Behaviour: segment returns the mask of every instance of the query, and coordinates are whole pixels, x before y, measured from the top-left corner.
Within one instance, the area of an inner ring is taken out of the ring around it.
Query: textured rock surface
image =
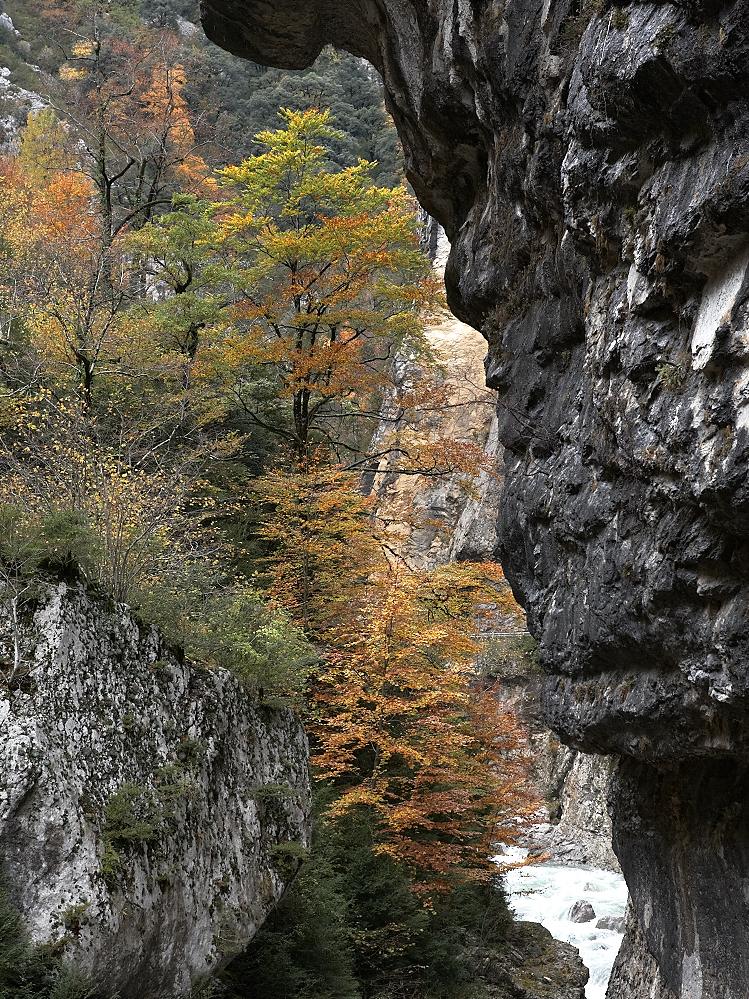
[[[507,941],[507,956],[503,962],[481,963],[480,957],[475,968],[486,988],[489,999],[585,999],[585,985],[588,979],[588,973],[574,947],[553,938],[545,928],[535,922],[515,922],[510,929]]]
[[[498,443],[495,393],[485,387],[484,369],[485,343],[478,331],[447,313],[426,331],[428,341],[441,367],[428,373],[441,404],[437,407],[424,407],[406,427],[395,395],[383,405],[381,422],[374,436],[373,451],[400,434],[409,434],[409,439],[434,439],[437,435],[465,445],[478,455],[483,451],[485,466],[476,478],[459,473],[447,476],[399,474],[400,456],[382,458],[369,486],[378,499],[378,510],[413,565],[432,566],[459,558],[492,558],[497,546],[497,520],[502,469],[502,453]],[[443,274],[449,246],[442,227],[427,217],[424,227],[424,241],[438,274]],[[400,357],[395,365],[399,390],[407,391],[426,374],[411,357]]]
[[[473,328],[448,315],[443,321],[427,330],[431,346],[448,363],[440,387],[448,393],[449,406],[436,413],[427,410],[415,430],[428,436],[437,433],[482,449],[487,463],[467,489],[463,475],[437,478],[396,474],[384,460],[371,485],[378,497],[378,514],[396,530],[406,522],[413,507],[417,526],[400,535],[402,548],[412,563],[429,566],[457,559],[491,560],[497,557],[500,503],[504,454],[499,442],[495,395],[483,387],[485,341]],[[540,706],[542,678],[521,622],[509,615],[492,620],[486,657],[482,665],[497,683],[499,695],[520,717],[532,742],[536,784],[548,810],[548,821],[531,829],[527,843],[530,849],[551,853],[557,861],[619,869],[611,847],[611,827],[606,805],[610,766],[603,757],[581,753],[562,745],[544,723]],[[443,273],[449,247],[442,227],[426,217],[423,238],[438,273]],[[400,365],[401,378],[407,385],[419,369],[406,359]],[[394,427],[385,420],[380,433],[391,433]]]
[[[628,771],[639,767],[641,809],[659,809],[665,784],[675,793],[681,821],[659,830],[678,870],[679,904],[675,905],[655,849],[636,859],[637,830],[621,825],[615,840],[644,938],[674,995],[743,999],[749,979],[749,895],[734,889],[747,881],[746,834],[737,824],[743,810],[741,764],[749,748],[747,550],[749,432],[749,0],[681,0],[671,3],[613,3],[605,0],[311,0],[204,0],[204,25],[217,43],[260,61],[301,67],[329,41],[370,59],[383,74],[389,104],[405,146],[408,173],[421,202],[445,225],[453,245],[446,278],[453,310],[488,337],[488,382],[500,391],[499,439],[506,451],[501,523],[503,563],[524,605],[550,675],[546,713],[564,740],[588,751],[622,754],[629,759],[613,803],[629,801]],[[700,786],[702,808],[722,818],[713,830],[716,852],[724,856],[719,879],[695,880],[704,832],[689,794]],[[721,907],[744,943],[729,953],[709,914]],[[712,780],[723,759],[731,787]],[[689,774],[683,797],[677,782]]]
[[[614,870],[620,870],[613,850],[611,821],[606,807],[612,763],[607,758],[571,750],[557,743],[549,785],[553,823],[533,828],[529,842],[536,850],[541,849],[560,863],[592,866]]]
[[[549,853],[556,863],[594,866],[619,871],[619,865],[613,851],[611,823],[607,808],[608,787],[612,768],[610,758],[580,752],[563,745],[544,723],[540,700],[544,677],[538,667],[535,652],[522,649],[525,643],[508,638],[503,643],[498,667],[494,668],[501,696],[518,714],[530,736],[536,783],[543,798],[545,815],[527,834],[524,843],[532,854]]]
[[[179,995],[248,942],[282,892],[295,862],[277,843],[307,844],[309,799],[306,740],[300,725],[289,710],[258,707],[229,673],[193,669],[174,658],[154,629],[142,627],[124,606],[109,606],[77,585],[43,586],[35,608],[28,608],[20,627],[20,666],[10,687],[0,689],[0,865],[12,896],[36,941],[56,944],[66,958],[91,974],[108,993],[141,999]],[[8,615],[0,616],[0,663],[7,679],[15,657]]]
[[[573,904],[569,912],[569,917],[572,922],[579,923],[584,923],[593,921],[596,917],[595,911],[592,905],[588,902],[584,900],[579,900]]]
[[[649,950],[631,905],[628,905],[625,923],[625,936],[615,962],[606,999],[677,999],[676,995],[665,986],[656,962]],[[697,991],[691,994],[698,997],[701,993]]]

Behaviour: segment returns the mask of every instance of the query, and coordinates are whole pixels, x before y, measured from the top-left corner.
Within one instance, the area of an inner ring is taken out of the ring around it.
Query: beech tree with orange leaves
[[[312,692],[313,759],[318,778],[333,782],[338,794],[328,814],[335,819],[361,807],[372,812],[378,832],[375,849],[406,864],[418,888],[427,892],[448,889],[461,881],[489,879],[497,872],[490,859],[498,843],[512,843],[538,805],[529,781],[529,760],[525,737],[513,713],[500,707],[494,692],[477,681],[474,664],[479,652],[482,620],[497,613],[520,614],[496,563],[451,563],[429,570],[411,569],[373,518],[373,499],[362,494],[357,476],[326,464],[319,452],[314,462],[265,474],[255,487],[269,511],[259,534],[270,543],[268,587],[275,599],[315,641],[322,657]]]
[[[489,880],[497,873],[491,859],[499,843],[513,843],[537,804],[530,790],[526,741],[515,715],[499,706],[495,693],[478,685],[473,665],[480,647],[475,635],[481,605],[508,599],[501,591],[502,575],[497,564],[449,564],[430,571],[412,571],[392,560],[371,575],[354,599],[355,609],[335,631],[316,692],[316,714],[312,729],[317,740],[316,766],[321,777],[340,782],[341,792],[330,812],[335,817],[361,806],[374,810],[380,831],[377,849],[407,864],[422,890],[444,890],[463,880]]]
[[[266,151],[218,173],[228,197],[218,207],[215,247],[224,265],[219,274],[230,290],[233,327],[221,346],[232,354],[233,381],[229,389],[248,420],[281,437],[302,462],[318,444],[326,444],[338,460],[351,465],[365,450],[356,430],[364,417],[372,430],[372,404],[388,385],[388,373],[398,353],[421,354],[429,351],[422,331],[440,300],[439,287],[419,246],[415,208],[404,190],[379,187],[371,180],[372,163],[332,172],[328,167],[325,143],[336,136],[327,111],[302,111],[281,111],[284,127],[258,136]],[[291,419],[269,421],[246,371],[259,368],[274,373],[276,413],[288,408]]]
[[[71,384],[87,410],[91,408],[94,379],[103,365],[117,363],[120,352],[115,345],[126,288],[106,279],[110,265],[109,252],[102,244],[99,218],[94,206],[94,185],[83,173],[65,168],[52,171],[21,157],[18,162],[5,164],[0,202],[6,258],[3,285],[5,307],[14,321],[22,324],[47,373],[61,384]]]
[[[57,113],[70,122],[83,149],[82,168],[91,179],[98,197],[102,239],[109,246],[120,232],[143,225],[169,204],[173,193],[180,189],[199,188],[209,171],[197,143],[184,96],[186,80],[175,40],[167,32],[125,39],[105,31],[106,18],[96,3],[76,32],[60,74],[65,87],[51,99]]]
[[[365,806],[377,817],[379,849],[405,863],[429,890],[462,879],[489,877],[492,843],[511,840],[535,804],[528,790],[527,760],[517,723],[480,689],[470,668],[479,648],[474,636],[484,604],[512,603],[499,569],[493,565],[453,565],[425,573],[410,568],[374,519],[373,500],[363,494],[358,467],[372,461],[371,441],[353,426],[370,415],[390,385],[398,356],[430,356],[424,330],[440,301],[435,280],[418,246],[415,215],[403,192],[378,188],[369,178],[368,163],[332,174],[326,167],[325,141],[334,135],[326,112],[283,112],[284,128],[258,136],[266,151],[218,174],[229,195],[207,211],[194,201],[137,233],[136,242],[174,294],[154,307],[155,314],[196,318],[198,302],[212,307],[190,349],[194,370],[232,396],[249,423],[281,439],[273,461],[250,487],[262,511],[255,534],[266,547],[263,561],[268,592],[317,645],[322,663],[313,691],[316,761],[321,777],[334,781],[339,793],[330,816]],[[463,470],[465,449],[448,440],[440,448]],[[422,450],[431,473],[439,472],[435,449],[428,441]],[[269,401],[257,387],[271,385]]]

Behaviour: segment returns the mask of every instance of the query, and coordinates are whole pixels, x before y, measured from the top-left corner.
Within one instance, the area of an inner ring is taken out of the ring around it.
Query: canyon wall
[[[310,803],[307,746],[302,726],[289,709],[260,706],[229,672],[192,668],[162,641],[156,629],[142,625],[127,608],[91,594],[80,584],[39,584],[20,609],[16,624],[5,602],[0,615],[0,867],[4,885],[36,944],[44,944],[91,978],[102,994],[131,999],[157,999],[184,994],[246,946],[282,893],[308,843]]]
[[[498,552],[501,490],[504,474],[504,453],[498,439],[497,394],[484,386],[485,341],[474,328],[447,314],[426,330],[427,340],[443,366],[433,373],[437,391],[446,393],[439,406],[417,414],[411,432],[433,441],[438,435],[484,452],[476,474],[428,475],[398,474],[398,462],[383,457],[370,485],[377,498],[377,514],[398,538],[399,548],[411,564],[429,567],[453,560],[496,560]],[[557,861],[619,869],[611,847],[611,826],[606,806],[610,767],[607,759],[564,747],[544,723],[540,704],[543,691],[542,674],[522,614],[498,611],[482,624],[484,639],[476,670],[496,685],[497,696],[517,713],[532,745],[533,773],[542,806],[525,842],[530,850],[548,853]],[[442,227],[429,217],[424,220],[424,241],[437,273],[443,275],[450,247]],[[401,385],[408,388],[421,373],[418,362],[399,357],[396,369]],[[386,417],[398,407],[386,405],[376,440],[384,440],[390,435],[400,428]]]
[[[680,0],[670,3],[612,3],[608,0],[281,0],[203,0],[204,27],[218,44],[260,62],[301,68],[328,42],[371,60],[384,77],[387,102],[404,144],[408,176],[422,204],[444,225],[453,245],[445,276],[453,312],[483,333],[489,343],[488,383],[499,391],[498,432],[505,464],[499,522],[501,559],[541,647],[546,717],[566,744],[621,758],[611,792],[615,847],[633,897],[631,929],[609,995],[693,997],[743,999],[749,975],[749,845],[744,818],[747,763],[749,487],[749,0]]]

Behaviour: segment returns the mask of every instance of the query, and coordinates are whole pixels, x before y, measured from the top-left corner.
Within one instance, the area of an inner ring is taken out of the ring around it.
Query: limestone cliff
[[[11,614],[0,614],[0,834],[0,871],[34,941],[47,944],[78,968],[91,974],[103,994],[142,999],[180,996],[246,945],[280,896],[308,839],[309,793],[306,740],[300,724],[289,710],[258,706],[228,672],[193,669],[164,644],[156,630],[142,625],[123,605],[112,605],[76,584],[42,584],[14,627]]]
[[[484,375],[485,341],[475,329],[446,312],[425,333],[437,365],[430,365],[429,378],[437,401],[414,412],[406,425],[396,401],[399,392],[410,388],[425,375],[419,361],[407,356],[396,359],[393,398],[384,400],[380,425],[374,436],[373,449],[397,443],[403,432],[430,442],[439,436],[473,449],[477,457],[483,453],[483,461],[474,477],[457,471],[450,475],[402,474],[399,452],[382,458],[368,486],[376,496],[379,516],[387,523],[412,565],[432,566],[456,559],[491,559],[496,552],[499,486],[502,480],[502,451],[498,444],[495,393],[486,388]],[[424,230],[435,272],[442,277],[449,247],[443,228],[427,217]]]
[[[256,60],[290,66],[305,66],[328,41],[369,59],[380,71],[405,150],[409,177],[422,203],[445,225],[453,245],[446,277],[456,316],[480,329],[489,341],[488,382],[499,391],[499,438],[505,452],[500,544],[503,563],[523,604],[548,673],[545,714],[566,743],[622,757],[612,792],[615,846],[631,890],[641,946],[652,955],[666,989],[678,997],[743,999],[749,979],[749,845],[746,838],[747,724],[747,533],[749,441],[749,279],[749,0],[680,0],[669,4],[605,0],[291,0],[204,0],[204,26],[217,43]]]
[[[372,482],[381,518],[401,533],[401,546],[411,563],[430,566],[451,560],[491,560],[497,556],[504,455],[499,444],[495,394],[483,386],[486,343],[474,328],[447,314],[427,331],[428,342],[444,365],[438,388],[446,393],[445,405],[418,415],[416,430],[428,438],[441,435],[483,450],[485,462],[478,474],[468,482],[459,472],[450,476],[402,475],[384,458]],[[540,709],[541,677],[522,619],[499,615],[487,624],[486,648],[479,665],[497,685],[497,695],[516,711],[532,742],[535,779],[542,802],[538,823],[529,833],[528,848],[552,854],[556,861],[619,868],[611,848],[611,827],[606,805],[610,767],[604,759],[564,747],[544,723]],[[425,242],[437,273],[442,275],[450,247],[442,227],[427,217],[424,224]],[[405,357],[397,363],[402,382],[414,381],[419,366]],[[381,433],[393,433],[393,426],[384,419]],[[415,511],[416,523],[403,533],[405,524]]]

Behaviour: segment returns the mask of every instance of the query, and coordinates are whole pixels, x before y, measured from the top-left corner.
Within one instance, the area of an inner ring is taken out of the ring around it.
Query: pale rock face
[[[307,745],[301,725],[289,710],[258,706],[228,672],[198,670],[183,663],[164,644],[156,630],[142,625],[124,605],[113,606],[76,584],[43,584],[32,608],[27,606],[20,619],[20,667],[0,695],[0,864],[6,884],[36,942],[58,944],[64,957],[91,974],[106,993],[141,999],[182,995],[247,944],[281,895],[295,863],[293,855],[308,844],[310,802]],[[0,664],[7,681],[16,656],[9,615],[0,617]],[[129,840],[123,827],[145,817],[152,830]],[[112,803],[125,802],[125,815],[113,816]]]
[[[442,367],[435,388],[444,394],[444,404],[425,410],[406,432],[427,440],[440,435],[483,453],[481,473],[476,477],[457,472],[449,476],[399,474],[400,455],[383,457],[369,485],[378,499],[378,511],[392,526],[393,536],[413,564],[430,567],[458,558],[491,559],[497,547],[498,488],[502,473],[502,453],[498,443],[495,394],[486,388],[484,376],[485,341],[474,328],[463,323],[447,312],[426,330],[427,341]],[[436,274],[443,275],[450,245],[441,226],[426,218],[424,243],[432,258]],[[398,410],[386,399],[381,423],[375,435],[375,446],[404,431],[402,424],[391,419],[391,413]],[[422,374],[418,362],[406,356],[397,360],[398,380],[405,390],[412,386]],[[411,525],[411,513],[415,513],[415,529]]]

